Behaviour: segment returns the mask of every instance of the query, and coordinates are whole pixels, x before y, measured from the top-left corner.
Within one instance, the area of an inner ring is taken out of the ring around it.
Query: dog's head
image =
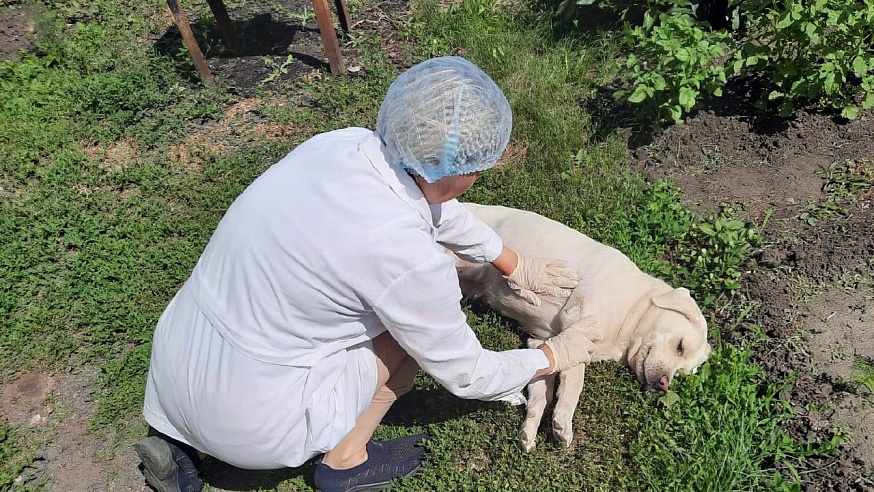
[[[685,373],[694,373],[710,356],[711,348],[707,341],[707,322],[687,289],[679,288],[664,294],[654,296],[639,322],[626,355],[627,364],[634,370],[638,380],[653,390],[668,390],[674,376],[681,371]]]

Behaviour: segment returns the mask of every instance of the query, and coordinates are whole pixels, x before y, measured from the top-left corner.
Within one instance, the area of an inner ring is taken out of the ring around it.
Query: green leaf
[[[862,108],[867,110],[868,109],[874,108],[874,92],[868,92],[865,98],[862,103]]]
[[[642,85],[637,86],[632,94],[628,99],[629,102],[634,103],[639,103],[645,100],[647,96],[646,87]]]
[[[853,61],[852,67],[855,75],[860,78],[864,77],[867,73],[869,69],[868,64],[862,56],[857,56]]]
[[[716,234],[716,231],[710,224],[702,223],[698,225],[699,230],[705,234],[708,235],[712,236]]]
[[[680,402],[681,398],[677,393],[671,390],[667,390],[664,395],[659,398],[659,403],[663,404],[664,406],[669,408],[674,405]]]
[[[679,104],[688,112],[695,106],[697,93],[699,92],[687,87],[681,87],[679,94]]]
[[[668,108],[673,122],[678,125],[683,123],[682,110],[680,106],[675,105]]]
[[[844,107],[841,113],[841,116],[850,120],[853,120],[857,118],[859,113],[859,107],[855,105],[851,105]]]
[[[791,17],[791,13],[788,11],[783,11],[779,16],[776,26],[779,29],[785,29],[789,27],[793,23],[793,19]]]
[[[791,115],[794,109],[793,102],[789,99],[785,99],[778,105],[778,112],[779,116],[783,117],[787,117]]]
[[[659,91],[664,90],[667,86],[666,82],[663,76],[654,73],[653,78],[653,86],[655,90]]]
[[[727,223],[725,227],[729,230],[738,230],[742,228],[743,228],[744,224],[742,221],[738,220],[732,220]]]
[[[735,74],[739,74],[744,66],[744,60],[740,59],[734,62],[733,67],[733,73]]]

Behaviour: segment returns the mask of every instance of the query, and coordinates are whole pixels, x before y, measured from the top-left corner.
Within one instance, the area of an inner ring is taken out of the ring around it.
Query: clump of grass
[[[0,491],[19,490],[23,491],[30,490],[37,490],[41,482],[30,483],[25,486],[21,481],[22,473],[36,461],[33,452],[28,450],[26,446],[22,445],[20,433],[4,419],[0,418]]]
[[[139,3],[120,7],[117,2],[99,1],[89,4],[90,15],[69,27],[64,16],[74,13],[61,4],[63,15],[48,9],[39,22],[38,51],[17,61],[0,64],[0,161],[0,185],[4,202],[0,225],[0,235],[10,240],[0,243],[0,285],[6,294],[0,301],[2,363],[0,373],[36,364],[56,365],[76,353],[98,357],[118,351],[123,344],[140,341],[157,314],[161,287],[174,283],[178,272],[163,267],[178,258],[168,243],[178,243],[180,213],[188,212],[164,194],[176,176],[157,159],[149,161],[149,149],[177,141],[186,123],[215,115],[218,105],[202,90],[189,90],[165,59],[130,41],[146,33],[145,20],[149,7]],[[139,149],[114,166],[103,165],[100,155],[118,148]]]
[[[823,178],[822,190],[824,195],[823,199],[819,201],[812,201],[806,204],[805,209],[798,217],[812,226],[824,221],[840,220],[851,214],[853,208],[866,198],[870,198],[871,191],[874,186],[874,162],[863,160],[858,162],[852,161],[847,161],[841,164],[833,164],[818,171],[818,175]]]
[[[867,387],[870,393],[874,395],[874,364],[872,361],[859,358],[855,363],[857,373],[854,378],[856,382]]]
[[[631,447],[631,462],[636,469],[635,476],[646,477],[648,490],[692,491],[759,490],[773,488],[776,483],[786,484],[787,490],[801,479],[793,468],[797,461],[816,455],[824,455],[836,449],[839,438],[817,445],[795,441],[781,426],[793,416],[792,406],[778,396],[785,384],[767,382],[757,367],[750,363],[751,350],[722,344],[715,351],[710,362],[702,367],[699,373],[681,379],[672,392],[661,398],[657,418],[648,420]]]

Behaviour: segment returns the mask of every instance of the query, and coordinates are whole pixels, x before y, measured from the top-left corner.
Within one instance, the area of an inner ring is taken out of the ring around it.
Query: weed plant
[[[874,30],[874,0],[819,0],[813,1],[733,0],[725,2],[680,0],[620,1],[612,0],[566,0],[560,4],[559,12],[578,5],[596,5],[605,10],[617,12],[625,20],[626,48],[630,54],[617,61],[628,73],[628,84],[613,94],[617,99],[632,104],[644,118],[652,120],[657,126],[666,123],[679,124],[710,97],[721,97],[723,86],[732,75],[764,81],[768,86],[756,104],[762,110],[775,110],[780,116],[789,117],[798,106],[810,104],[833,109],[847,119],[857,119],[861,109],[874,109],[874,52],[871,41]],[[643,11],[641,22],[630,19],[629,13]]]

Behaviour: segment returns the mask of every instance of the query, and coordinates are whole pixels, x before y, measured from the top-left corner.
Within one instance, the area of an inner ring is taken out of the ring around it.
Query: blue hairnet
[[[446,176],[467,174],[493,167],[506,147],[511,133],[512,117],[510,106],[502,91],[490,77],[468,60],[454,56],[429,59],[412,67],[399,76],[391,85],[378,113],[377,130],[386,145],[389,161],[421,176],[429,183]]]

